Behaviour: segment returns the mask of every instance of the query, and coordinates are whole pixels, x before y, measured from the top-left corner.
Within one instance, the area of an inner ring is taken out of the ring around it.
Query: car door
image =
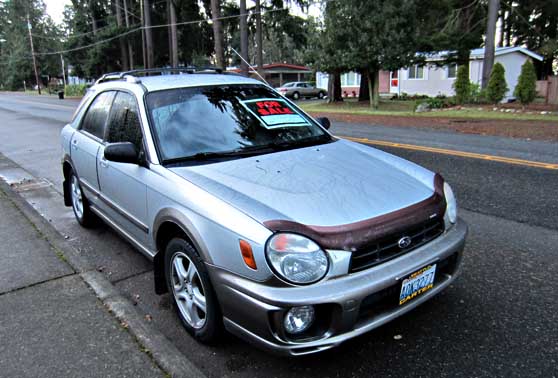
[[[104,149],[107,144],[121,142],[132,142],[141,156],[145,150],[137,102],[134,95],[122,91],[118,91],[114,100],[108,120],[104,143],[99,154],[98,167],[100,188],[103,205],[103,211],[107,214],[137,241],[145,245],[149,231],[147,223],[147,206],[146,202],[147,192],[146,182],[149,169],[142,165],[114,162],[106,160],[104,156]]]
[[[107,91],[99,94],[92,102],[84,115],[77,131],[73,135],[70,143],[71,147],[70,155],[72,160],[73,167],[78,177],[87,197],[92,203],[96,204],[99,185],[97,171],[97,157],[102,143],[110,107],[115,95],[115,91]]]

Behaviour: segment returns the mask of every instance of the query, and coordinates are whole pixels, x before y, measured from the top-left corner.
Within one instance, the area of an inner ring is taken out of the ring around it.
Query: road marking
[[[341,138],[360,143],[372,145],[376,145],[421,151],[471,158],[498,162],[517,165],[541,168],[545,169],[558,170],[558,164],[549,163],[534,161],[513,158],[491,155],[468,152],[464,151],[455,150],[408,144],[391,142],[380,140],[373,140],[365,138],[359,138],[344,136],[338,136]]]

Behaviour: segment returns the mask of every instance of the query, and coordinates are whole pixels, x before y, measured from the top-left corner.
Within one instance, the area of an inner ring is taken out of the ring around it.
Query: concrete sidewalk
[[[0,297],[0,377],[161,377],[166,375],[144,351],[135,339],[102,305],[93,292],[65,260],[61,252],[54,248],[3,192],[0,187]]]

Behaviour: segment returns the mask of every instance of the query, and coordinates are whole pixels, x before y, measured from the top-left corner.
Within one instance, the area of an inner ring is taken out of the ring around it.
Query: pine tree
[[[487,91],[487,97],[490,102],[496,104],[503,100],[509,88],[505,79],[505,69],[501,63],[495,63],[492,70],[488,84]]]
[[[521,71],[518,81],[517,85],[514,92],[515,97],[524,105],[530,104],[536,97],[536,78],[537,80],[535,69],[533,63],[528,59],[523,65]]]
[[[455,93],[456,102],[459,104],[464,104],[469,100],[471,89],[471,84],[469,78],[469,71],[467,66],[461,65],[458,69],[456,79],[453,86]]]

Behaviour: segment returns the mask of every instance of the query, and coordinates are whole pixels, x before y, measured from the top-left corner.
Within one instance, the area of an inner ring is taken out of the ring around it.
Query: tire
[[[95,214],[91,211],[89,203],[87,199],[83,193],[79,180],[73,171],[70,171],[68,178],[69,181],[68,186],[68,190],[70,191],[70,195],[72,204],[72,208],[76,219],[80,225],[87,228],[92,227],[96,224],[96,218]]]
[[[318,98],[321,99],[323,99],[325,97],[324,92],[320,91],[318,94]]]
[[[300,99],[300,95],[299,92],[294,92],[292,96],[293,100],[298,100]]]
[[[173,300],[176,311],[185,328],[194,338],[203,343],[213,343],[221,337],[223,327],[221,311],[205,265],[191,244],[182,238],[173,238],[167,245],[165,249],[165,278],[169,292]]]

